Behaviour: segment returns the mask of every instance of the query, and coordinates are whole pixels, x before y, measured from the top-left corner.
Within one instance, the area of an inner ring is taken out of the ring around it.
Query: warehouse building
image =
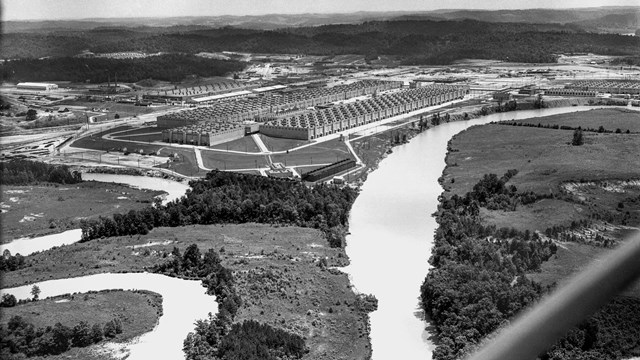
[[[434,85],[374,97],[361,101],[340,105],[314,112],[309,112],[273,120],[260,125],[260,133],[270,136],[293,139],[310,140],[381,120],[457,99],[463,98],[468,92],[468,87],[463,86]]]
[[[58,89],[58,85],[57,84],[49,83],[43,83],[27,82],[17,83],[17,89],[21,90],[25,90],[46,91],[51,90]]]
[[[213,122],[203,122],[205,123],[196,124],[173,129],[166,129],[162,131],[162,138],[165,142],[195,145],[202,146],[212,146],[241,138],[245,136],[246,127],[241,124]]]
[[[579,81],[569,85],[564,88],[588,91],[592,91],[600,93],[621,94],[627,94],[631,95],[636,94],[640,94],[640,81],[628,80],[588,80],[584,81]]]
[[[398,82],[371,80],[365,80],[346,85],[340,85],[332,87],[314,88],[278,93],[270,91],[263,94],[244,97],[237,99],[223,99],[210,106],[165,115],[157,118],[157,127],[162,128],[172,128],[190,125],[205,121],[232,122],[239,122],[258,119],[275,115],[286,114],[292,111],[330,103],[401,87],[402,83]]]
[[[553,88],[544,90],[544,94],[550,96],[566,96],[587,97],[595,97],[598,93],[594,90],[574,89],[568,88]]]

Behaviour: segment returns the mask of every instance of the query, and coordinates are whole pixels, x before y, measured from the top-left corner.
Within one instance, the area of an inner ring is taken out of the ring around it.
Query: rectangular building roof
[[[246,90],[242,90],[244,91],[240,91],[223,94],[207,96],[198,98],[192,98],[191,100],[198,103],[208,101],[219,100],[232,97],[239,96],[247,95],[252,93],[253,92]]]
[[[264,87],[253,89],[252,91],[259,93],[277,90],[283,89],[287,87],[288,86],[282,85],[274,85],[272,86]]]

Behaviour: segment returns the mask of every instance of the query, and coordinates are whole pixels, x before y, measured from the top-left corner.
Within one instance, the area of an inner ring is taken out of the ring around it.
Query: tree
[[[72,334],[72,345],[75,347],[85,347],[91,345],[93,342],[92,330],[87,322],[82,321],[73,327]]]
[[[29,121],[37,119],[37,111],[33,109],[29,109],[26,114],[25,120]]]
[[[120,117],[120,115],[116,113],[114,116],[114,119],[119,119]]]
[[[4,294],[0,303],[0,307],[12,307],[16,305],[17,303],[17,301],[14,295],[10,294]]]
[[[573,138],[571,144],[574,146],[579,146],[584,144],[584,142],[583,133],[581,129],[576,129],[573,134]]]
[[[31,292],[30,292],[33,297],[33,301],[38,300],[39,296],[41,292],[40,288],[36,285],[34,285],[31,290]]]

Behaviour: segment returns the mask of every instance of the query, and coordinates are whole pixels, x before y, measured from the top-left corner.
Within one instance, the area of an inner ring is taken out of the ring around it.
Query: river
[[[100,347],[129,353],[128,360],[167,359],[183,359],[184,355],[182,351],[183,341],[188,333],[194,331],[194,324],[196,320],[208,318],[208,312],[217,313],[217,304],[213,296],[206,295],[204,288],[199,280],[185,280],[158,274],[144,273],[124,273],[114,274],[106,273],[73,278],[46,281],[37,283],[41,291],[40,297],[44,298],[68,293],[107,290],[111,289],[136,290],[148,290],[162,295],[163,299],[162,305],[163,313],[153,331],[146,333],[126,344],[121,345],[113,343],[102,344]],[[19,299],[30,298],[31,285],[13,288],[2,289],[0,293],[11,293]]]
[[[371,338],[374,360],[396,359],[401,354],[403,359],[430,359],[434,346],[419,306],[419,288],[427,272],[433,234],[437,225],[432,215],[437,209],[437,199],[443,190],[437,181],[444,168],[447,142],[454,135],[471,126],[496,121],[530,118],[593,109],[593,107],[570,107],[502,113],[468,121],[448,123],[432,128],[416,137],[407,144],[394,148],[394,152],[381,162],[379,168],[370,174],[352,208],[350,215],[350,230],[346,250],[351,262],[344,270],[349,275],[355,289],[360,292],[375,295],[379,301],[377,310],[371,314]],[[38,283],[42,291],[41,298],[67,293],[119,288],[148,290],[162,294],[164,314],[155,330],[140,337],[140,341],[130,346],[130,359],[164,358],[169,359],[183,358],[182,342],[187,333],[193,330],[194,320],[205,318],[209,312],[215,313],[218,309],[212,297],[204,295],[204,289],[199,282],[176,279],[161,275],[128,273],[130,274],[103,274]],[[167,191],[170,195],[164,201],[169,201],[184,194],[188,186],[162,179],[131,176],[100,174],[83,174],[83,179],[124,183],[141,187]],[[42,251],[57,245],[36,238],[28,240],[40,244],[30,247],[31,251]],[[1,291],[15,294],[19,298],[28,298],[31,285]],[[76,237],[73,231],[63,233]]]
[[[531,118],[578,111],[591,110],[595,107],[568,107],[501,113],[494,114],[473,120],[448,123],[429,129],[411,140],[408,144],[396,147],[393,152],[379,164],[379,168],[368,176],[351,210],[346,251],[351,264],[343,270],[348,273],[356,291],[375,295],[378,300],[378,310],[370,314],[373,360],[381,360],[398,358],[422,360],[429,359],[435,346],[419,305],[419,290],[429,268],[428,261],[437,224],[431,215],[437,210],[438,196],[443,192],[438,180],[444,169],[447,143],[454,135],[471,126],[496,121]]]

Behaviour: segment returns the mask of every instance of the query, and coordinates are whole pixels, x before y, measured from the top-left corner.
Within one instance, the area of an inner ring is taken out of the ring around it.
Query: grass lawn
[[[168,260],[162,255],[171,252],[174,246],[184,252],[187,246],[194,243],[198,245],[202,253],[212,248],[220,252],[223,265],[232,269],[236,281],[237,289],[244,302],[235,321],[252,319],[294,332],[306,337],[306,343],[310,350],[309,358],[365,358],[369,350],[367,331],[367,317],[356,305],[356,295],[351,291],[347,274],[329,268],[346,265],[348,261],[343,249],[330,248],[322,233],[316,229],[251,224],[228,225],[192,226],[173,228],[156,228],[146,235],[100,239],[58,248],[27,257],[28,268],[6,273],[3,286],[11,287],[43,280],[107,272],[139,271]],[[150,246],[146,252],[135,251],[126,246],[158,241],[159,245]],[[326,257],[328,268],[321,267],[319,261]],[[161,245],[168,240],[168,245]]]
[[[253,152],[260,152],[259,148],[251,136],[245,136],[241,138],[231,141],[225,143],[212,146],[212,148],[217,149],[234,151]]]
[[[288,166],[326,164],[328,164],[336,162],[340,160],[349,159],[353,158],[345,144],[337,139],[317,144],[299,150],[293,151],[288,154],[271,155],[273,162],[279,162],[287,165]]]
[[[162,132],[162,129],[159,128],[155,126],[146,126],[144,127],[138,127],[116,134],[114,134],[114,137],[117,137],[133,135],[145,134],[149,133]]]
[[[157,142],[162,141],[162,133],[160,132],[155,132],[153,133],[149,132],[149,133],[133,136],[121,136],[121,134],[117,134],[117,136],[114,136],[114,139],[123,140],[143,142],[147,142],[148,143],[153,142]]]
[[[258,134],[266,146],[270,151],[285,151],[309,143],[309,141],[305,140],[279,138],[268,136],[262,134]]]
[[[240,169],[253,169],[262,167],[266,167],[269,163],[267,157],[263,155],[247,155],[214,151],[203,150],[202,153],[203,162],[205,167],[211,169],[227,170]]]
[[[137,152],[137,150],[142,150],[146,153],[155,152],[164,146],[162,145],[148,144],[123,141],[117,141],[105,139],[98,136],[90,136],[79,139],[73,142],[69,147],[105,151],[119,151],[119,149],[125,148],[131,152]]]
[[[596,109],[588,111],[583,111],[572,113],[551,116],[526,120],[519,120],[515,122],[549,125],[563,125],[567,126],[597,129],[602,125],[605,130],[614,131],[619,128],[622,132],[629,130],[632,132],[640,132],[640,112],[632,110],[616,108],[611,108],[607,109]]]
[[[189,176],[202,176],[206,175],[207,171],[202,170],[198,167],[194,152],[192,149],[188,149],[175,147],[171,148],[165,147],[160,152],[160,156],[168,156],[171,154],[178,154],[180,160],[159,165],[158,167],[167,169]]]
[[[45,299],[15,306],[10,308],[3,308],[3,315],[0,321],[5,326],[11,317],[20,316],[26,321],[33,324],[37,328],[44,328],[60,323],[71,328],[82,321],[88,322],[90,326],[97,323],[102,325],[115,318],[121,319],[123,332],[116,337],[115,341],[125,341],[152,330],[155,326],[162,311],[162,296],[153,292],[129,291],[119,290],[98,292],[82,293]]]
[[[78,228],[80,220],[110,215],[117,212],[123,213],[133,209],[139,209],[150,205],[155,197],[163,192],[131,188],[127,186],[117,184],[96,182],[85,182],[77,184],[69,185],[46,184],[27,186],[2,186],[2,197],[5,211],[0,216],[2,224],[2,241],[7,242],[13,239],[33,235],[41,235],[61,232],[69,229]]]

